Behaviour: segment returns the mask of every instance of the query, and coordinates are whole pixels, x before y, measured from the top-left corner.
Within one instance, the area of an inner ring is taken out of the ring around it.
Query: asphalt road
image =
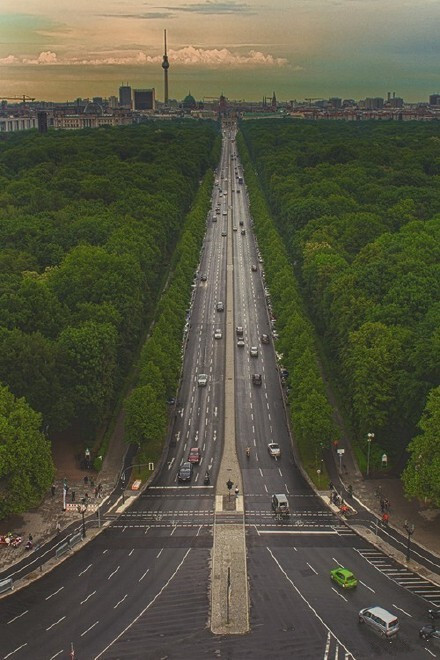
[[[0,601],[1,657],[6,658],[134,658],[346,658],[393,657],[414,659],[440,657],[440,647],[419,640],[418,629],[426,620],[427,601],[401,579],[401,568],[380,554],[341,523],[311,490],[295,465],[284,411],[282,390],[273,344],[261,345],[261,334],[272,332],[256,243],[252,231],[245,186],[237,183],[236,172],[241,173],[232,133],[226,132],[201,261],[195,284],[184,342],[184,368],[167,460],[152,485],[123,514],[108,514],[106,530],[45,577]],[[251,632],[243,636],[213,636],[209,628],[209,602],[215,481],[222,450],[225,360],[224,339],[214,339],[215,329],[225,329],[225,312],[216,311],[218,301],[226,302],[226,237],[221,233],[233,231],[235,323],[244,327],[244,347],[236,347],[236,427],[237,451],[243,474],[251,609]],[[357,622],[359,608],[377,604],[397,614],[402,628],[398,638],[390,643]],[[343,592],[329,580],[329,570],[339,565],[348,566],[361,580],[355,592]],[[178,484],[177,472],[192,446],[201,448],[202,459],[189,484]],[[271,493],[286,493],[292,513],[287,520],[277,520],[271,511]],[[266,447],[271,440],[280,443],[281,458],[271,458]],[[201,373],[208,374],[207,386],[199,387],[196,380]],[[262,373],[262,386],[252,385],[252,373]],[[210,486],[202,484],[206,469],[212,474]],[[249,346],[258,346],[258,357],[250,357]],[[251,446],[250,458],[246,458],[245,446]]]

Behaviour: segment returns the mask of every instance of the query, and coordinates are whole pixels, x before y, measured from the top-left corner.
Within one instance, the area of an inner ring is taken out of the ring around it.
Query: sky
[[[275,92],[278,100],[337,97],[358,99],[370,96],[386,97],[388,90],[408,101],[427,101],[429,94],[440,92],[440,0],[171,0],[167,1],[135,0],[0,0],[0,98],[25,94],[40,100],[66,101],[81,97],[118,95],[118,87],[123,81],[135,88],[155,88],[157,99],[163,100],[163,30],[167,30],[169,69],[169,97],[180,100],[189,92],[199,100],[224,94],[231,99],[259,100]]]

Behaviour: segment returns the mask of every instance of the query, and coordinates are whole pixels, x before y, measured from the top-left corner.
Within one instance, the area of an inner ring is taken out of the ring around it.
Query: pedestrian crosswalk
[[[437,585],[402,566],[382,552],[375,548],[361,548],[356,551],[367,561],[388,578],[408,590],[426,600],[436,607],[440,607],[440,586]]]

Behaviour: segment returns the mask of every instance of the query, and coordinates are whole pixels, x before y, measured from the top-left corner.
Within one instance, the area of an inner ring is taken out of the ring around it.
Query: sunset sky
[[[170,98],[182,99],[189,91],[198,99],[223,93],[231,99],[259,99],[275,91],[279,100],[336,96],[359,99],[368,96],[386,96],[387,91],[394,91],[408,101],[427,100],[428,94],[440,91],[440,0],[214,0],[157,2],[135,0],[0,0],[0,97],[26,94],[39,99],[62,101],[79,97],[117,95],[122,80],[136,87],[155,87],[157,98],[164,99],[161,67],[163,30],[167,29],[170,67],[169,78]]]

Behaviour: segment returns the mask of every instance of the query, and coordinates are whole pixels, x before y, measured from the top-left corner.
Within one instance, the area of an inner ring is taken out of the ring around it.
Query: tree
[[[126,418],[125,422],[126,438],[127,442],[136,444],[139,446],[148,445],[148,443],[161,443],[165,434],[167,421],[166,412],[166,405],[164,400],[159,400],[156,392],[152,385],[149,384],[135,388],[126,400],[125,404]]]
[[[419,423],[422,433],[418,435],[409,443],[408,450],[410,457],[409,461],[402,475],[403,485],[408,496],[431,501],[434,506],[440,507],[440,436],[439,432],[440,426],[440,386],[431,390],[423,413]]]
[[[53,479],[54,471],[51,454],[50,443],[40,430],[42,417],[29,406],[23,398],[15,398],[6,386],[0,385],[0,518],[15,513],[20,513],[38,504],[44,494],[48,489]]]

